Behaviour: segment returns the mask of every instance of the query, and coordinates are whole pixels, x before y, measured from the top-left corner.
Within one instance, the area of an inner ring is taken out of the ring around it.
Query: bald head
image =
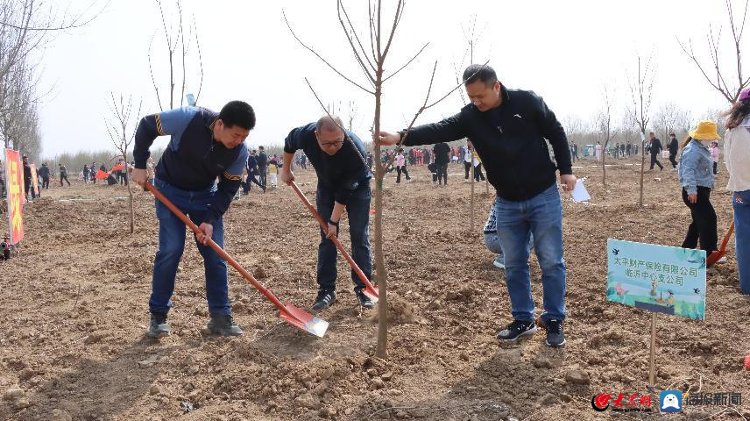
[[[326,132],[327,133],[341,133],[343,126],[342,120],[337,116],[329,116],[327,115],[320,118],[316,123],[316,131],[320,133]]]

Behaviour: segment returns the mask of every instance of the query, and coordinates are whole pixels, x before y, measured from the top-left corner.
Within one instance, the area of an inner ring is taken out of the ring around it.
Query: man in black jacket
[[[674,166],[672,167],[676,169],[677,165],[676,157],[679,147],[678,142],[674,133],[670,133],[670,140],[668,144],[669,158],[670,163]]]
[[[385,145],[396,144],[403,140],[404,146],[450,141],[466,137],[471,139],[487,171],[488,180],[496,189],[497,232],[505,254],[507,281],[514,321],[496,335],[501,341],[515,341],[536,331],[528,261],[529,253],[529,238],[533,233],[535,250],[541,267],[544,292],[542,322],[547,331],[546,345],[554,347],[564,346],[565,342],[562,325],[565,315],[566,268],[563,257],[562,208],[560,194],[557,187],[556,172],[559,168],[563,188],[568,191],[574,188],[576,179],[572,172],[570,151],[564,130],[553,113],[539,96],[530,91],[508,90],[499,82],[493,69],[485,65],[471,65],[464,71],[463,78],[468,96],[472,102],[455,115],[436,123],[416,127],[409,131],[396,133],[380,132],[376,140]],[[545,138],[552,146],[557,166],[551,161]]]
[[[318,251],[317,280],[319,287],[318,293],[312,309],[318,311],[330,307],[336,300],[336,271],[337,250],[331,239],[338,236],[342,213],[346,210],[348,217],[353,259],[370,280],[372,268],[368,228],[371,197],[370,181],[372,174],[366,163],[366,154],[364,144],[354,133],[342,130],[343,125],[339,118],[326,116],[313,123],[292,130],[285,140],[283,164],[280,174],[282,183],[290,184],[295,178],[290,168],[296,150],[302,149],[314,167],[318,179],[316,199],[317,212],[328,221],[327,228],[320,230],[321,240]],[[375,303],[363,293],[364,285],[352,269],[351,276],[355,286],[354,290],[361,306],[367,308],[373,308]]]
[[[256,158],[258,170],[259,179],[262,186],[267,186],[268,157],[264,150],[264,146],[258,146],[258,154]]]
[[[49,168],[46,163],[43,163],[41,167],[40,167],[38,171],[38,175],[42,180],[42,184],[41,188],[48,189],[49,187],[50,172]]]
[[[659,154],[663,148],[661,143],[659,139],[655,135],[653,131],[649,133],[650,138],[650,142],[648,147],[651,157],[650,170],[654,170],[654,165],[657,165],[663,171],[663,166],[657,159]]]
[[[22,159],[23,168],[24,184],[25,196],[27,203],[29,200],[29,191],[31,191],[32,196],[32,200],[37,198],[36,197],[35,191],[32,185],[32,177],[31,168],[27,156],[23,156]]]
[[[433,150],[435,156],[435,160],[437,179],[439,185],[443,184],[447,185],[447,175],[448,165],[450,161],[450,148],[448,144],[443,142],[441,142],[434,145]]]

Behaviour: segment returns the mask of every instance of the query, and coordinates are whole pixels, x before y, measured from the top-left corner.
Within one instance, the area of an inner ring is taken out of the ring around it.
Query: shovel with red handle
[[[365,286],[362,292],[371,299],[374,303],[378,303],[379,295],[378,290],[374,288],[364,273],[348,253],[338,239],[334,236],[331,240],[347,261]],[[290,185],[313,215],[317,220],[323,229],[326,230],[328,224],[320,215],[315,208],[301,191],[296,183],[293,180]]]
[[[289,303],[285,305],[280,302],[271,292],[271,291],[260,283],[247,271],[218,245],[212,239],[208,239],[207,245],[238,271],[246,280],[274,304],[280,312],[280,317],[292,325],[311,334],[319,337],[323,337],[328,327],[329,323]],[[150,183],[146,183],[145,187],[149,191],[161,202],[168,208],[197,235],[204,234],[194,222],[193,222]]]
[[[732,221],[728,230],[723,239],[719,250],[712,251],[709,255],[706,260],[706,267],[710,267],[721,259],[725,255],[728,242],[734,230],[734,221]]]

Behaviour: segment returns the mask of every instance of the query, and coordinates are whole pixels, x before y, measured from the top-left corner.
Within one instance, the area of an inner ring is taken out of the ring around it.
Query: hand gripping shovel
[[[725,255],[728,242],[734,230],[734,222],[732,222],[728,230],[723,239],[719,250],[713,251],[710,253],[706,260],[706,267],[710,267],[714,264]]]
[[[374,288],[364,273],[352,258],[346,251],[343,246],[337,238],[333,238],[332,241],[358,276],[365,286],[365,288],[361,291],[375,303],[377,303],[379,299],[379,295],[378,290]],[[327,223],[320,215],[306,197],[301,191],[296,183],[292,181],[290,185],[294,190],[319,223],[324,230],[327,229]]]
[[[319,337],[323,337],[329,325],[327,321],[320,319],[297,307],[292,304],[283,305],[267,288],[260,283],[236,261],[210,238],[207,245],[238,271],[246,280],[274,304],[279,309],[281,318],[296,327],[309,333]],[[152,185],[146,182],[146,189],[151,192],[154,196],[168,208],[196,234],[200,234],[203,232],[193,222]]]

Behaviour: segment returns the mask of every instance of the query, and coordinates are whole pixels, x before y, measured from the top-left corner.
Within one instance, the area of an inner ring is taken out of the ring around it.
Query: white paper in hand
[[[573,201],[578,202],[586,202],[590,200],[590,196],[584,184],[584,179],[578,179],[574,188],[571,194]]]

